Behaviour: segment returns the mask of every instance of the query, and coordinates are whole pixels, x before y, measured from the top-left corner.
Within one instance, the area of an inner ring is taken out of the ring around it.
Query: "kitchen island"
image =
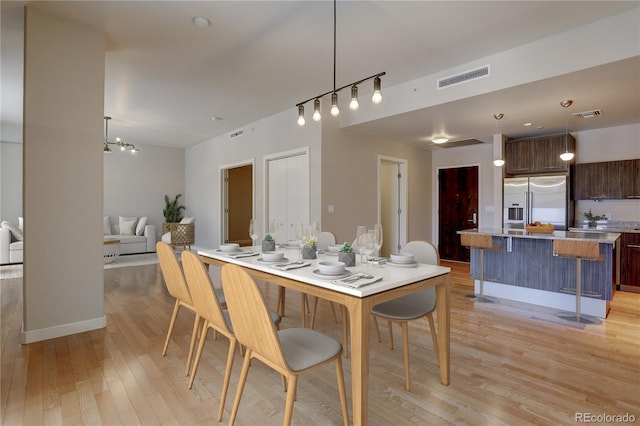
[[[575,311],[576,259],[553,256],[553,240],[595,241],[599,243],[600,261],[582,261],[582,293],[581,304],[583,313],[605,319],[609,309],[609,303],[613,296],[619,268],[619,252],[617,246],[621,233],[598,233],[571,231],[555,231],[549,234],[529,232],[521,229],[491,228],[460,230],[459,234],[471,234],[490,235],[495,250],[484,250],[484,295],[530,303],[570,311]],[[479,286],[479,249],[471,249],[471,275],[476,281],[476,294]]]

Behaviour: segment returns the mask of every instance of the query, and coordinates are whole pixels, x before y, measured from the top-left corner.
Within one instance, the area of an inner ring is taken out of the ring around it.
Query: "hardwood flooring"
[[[405,392],[400,329],[394,330],[395,350],[389,350],[386,327],[381,327],[383,342],[378,344],[372,332],[369,418],[372,425],[445,424],[494,425],[573,425],[579,412],[595,416],[629,414],[640,423],[640,294],[617,292],[608,318],[600,324],[584,326],[562,322],[554,317],[554,310],[503,300],[496,304],[475,304],[463,297],[472,291],[468,264],[442,262],[451,268],[451,386],[441,386],[426,319],[410,322],[411,392]],[[190,312],[181,310],[166,358],[160,353],[174,303],[163,284],[157,264],[105,270],[105,309],[108,326],[103,329],[27,345],[18,343],[22,317],[22,278],[0,281],[1,301],[1,421],[3,425],[79,424],[94,425],[176,424],[189,425],[214,424],[226,360],[228,339],[208,339],[192,391],[188,389],[184,370],[193,320]],[[334,370],[330,365],[307,374],[300,379],[293,417],[293,425],[328,425],[342,422]],[[281,425],[286,400],[277,373],[255,361],[248,377],[236,424],[241,425]],[[320,303],[315,328],[342,340],[342,326],[334,322],[329,303]],[[299,326],[301,297],[293,292],[287,292],[287,314],[280,327]],[[241,365],[240,354],[236,356],[223,422],[227,424]],[[273,286],[262,284],[268,302],[275,307],[277,291]],[[350,362],[344,362],[346,386],[350,387]],[[218,270],[211,271],[215,283]]]

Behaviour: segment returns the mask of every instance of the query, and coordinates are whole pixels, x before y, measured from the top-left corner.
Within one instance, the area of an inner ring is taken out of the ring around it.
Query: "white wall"
[[[577,163],[586,163],[640,158],[640,123],[630,125],[613,127],[572,133],[576,139],[576,153]],[[609,219],[615,221],[623,221],[640,222],[640,200],[604,200],[600,201],[578,200],[575,206],[575,220],[584,220],[583,213],[591,209],[594,214],[599,215],[606,214]]]
[[[22,209],[22,189],[23,185],[22,172],[22,143],[0,142],[0,220],[7,220],[13,223],[17,223],[18,217],[23,216]]]
[[[186,181],[186,204],[190,214],[196,217],[196,246],[202,248],[215,248],[221,243],[220,226],[221,217],[220,206],[220,196],[221,190],[220,167],[247,162],[254,162],[254,199],[255,217],[260,227],[260,233],[264,233],[264,195],[265,191],[264,166],[264,156],[309,146],[310,172],[310,220],[315,220],[320,217],[320,164],[321,160],[320,145],[320,126],[308,123],[305,127],[298,126],[296,122],[297,112],[292,109],[244,126],[244,136],[231,139],[225,134],[187,150],[185,159]]]
[[[109,155],[104,155],[104,215],[110,216],[112,224],[118,224],[118,216],[149,216],[149,224],[156,226],[156,232],[159,237],[164,217],[162,212],[165,205],[164,195],[168,195],[172,199],[177,194],[183,194],[179,201],[186,207],[185,216],[191,216],[191,210],[185,192],[185,153],[183,149],[161,147],[146,145],[139,145],[140,152],[135,156],[115,151]]]

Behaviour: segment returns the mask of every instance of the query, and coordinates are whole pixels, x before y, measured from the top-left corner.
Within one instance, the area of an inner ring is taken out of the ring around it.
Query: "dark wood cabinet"
[[[548,173],[568,173],[569,167],[573,164],[573,160],[565,162],[559,156],[566,151],[575,152],[575,138],[570,135],[560,134],[562,135],[555,135],[506,141],[504,146],[505,174],[508,175],[529,174]]]
[[[631,291],[640,293],[640,233],[623,233],[621,238],[620,269],[620,289],[624,291]]]
[[[574,200],[591,200],[620,199],[627,198],[623,194],[623,188],[628,187],[628,191],[633,191],[633,184],[628,182],[632,178],[625,175],[625,164],[628,161],[608,161],[610,162],[587,163],[577,164],[575,170],[573,182]]]
[[[623,161],[623,166],[622,198],[627,199],[640,199],[640,159],[635,159],[631,160],[627,160]]]

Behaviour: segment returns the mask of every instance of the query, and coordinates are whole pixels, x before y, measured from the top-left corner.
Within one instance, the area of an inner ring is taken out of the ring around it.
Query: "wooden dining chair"
[[[168,348],[169,342],[173,332],[180,307],[184,307],[194,312],[195,316],[186,369],[185,370],[185,377],[189,374],[199,325],[200,321],[200,317],[196,311],[181,267],[177,258],[171,246],[163,242],[156,242],[156,250],[161,270],[167,289],[171,296],[175,298],[174,310],[171,318],[162,353],[162,356],[165,356]]]
[[[269,320],[269,313],[262,293],[252,277],[238,265],[228,264],[222,268],[221,275],[223,288],[227,296],[227,303],[236,338],[246,348],[242,368],[229,424],[234,424],[252,358],[256,358],[282,375],[286,380],[287,396],[283,424],[290,425],[296,393],[298,376],[317,367],[328,363],[335,362],[339,393],[343,416],[343,421],[345,426],[349,423],[341,357],[342,347],[338,341],[321,333],[305,328],[292,328],[278,331],[272,321]]]
[[[376,334],[380,343],[381,339],[377,321],[377,316],[387,320],[390,340],[390,348],[393,349],[393,342],[392,323],[397,321],[401,325],[403,337],[404,364],[405,374],[405,389],[410,392],[409,346],[408,341],[408,321],[421,318],[426,316],[428,320],[433,343],[434,352],[438,355],[439,351],[435,326],[432,314],[436,307],[436,293],[435,288],[427,288],[427,289],[374,306],[372,310]],[[440,261],[437,249],[433,244],[423,241],[413,241],[408,243],[402,248],[401,252],[413,254],[415,261],[426,264],[439,265]]]
[[[183,251],[181,255],[186,281],[193,299],[196,312],[204,321],[189,383],[189,390],[192,387],[202,354],[209,328],[229,338],[229,347],[226,367],[220,400],[218,415],[218,422],[221,422],[233,363],[236,342],[228,312],[223,310],[214,290],[207,270],[196,253],[189,251]]]

